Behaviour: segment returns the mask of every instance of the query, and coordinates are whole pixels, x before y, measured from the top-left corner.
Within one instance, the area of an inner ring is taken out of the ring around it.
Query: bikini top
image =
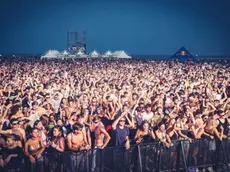
[[[166,141],[166,131],[162,132],[158,130],[158,136],[160,140],[162,140]]]
[[[42,147],[41,146],[39,142],[36,146],[29,145],[29,148],[28,148],[30,152],[33,152],[38,150]]]

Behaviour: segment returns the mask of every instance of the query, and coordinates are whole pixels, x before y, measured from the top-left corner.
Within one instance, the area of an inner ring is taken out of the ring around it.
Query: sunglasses
[[[17,125],[19,123],[12,123],[12,125]]]
[[[82,128],[78,129],[73,129],[76,131],[82,131]]]

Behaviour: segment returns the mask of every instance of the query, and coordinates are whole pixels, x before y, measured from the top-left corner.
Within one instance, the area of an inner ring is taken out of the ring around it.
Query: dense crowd
[[[213,150],[218,143],[225,139],[230,139],[230,101],[229,96],[230,78],[230,72],[228,64],[210,63],[191,63],[184,64],[177,62],[156,61],[114,60],[109,61],[99,60],[79,61],[0,61],[0,169],[19,168],[23,153],[32,164],[41,164],[44,160],[44,152],[52,153],[57,152],[89,150],[95,148],[103,149],[110,146],[118,146],[129,149],[131,144],[158,142],[169,148],[177,146],[175,141],[180,139],[187,140],[185,146],[198,139],[205,138],[212,140]],[[193,149],[193,164],[197,164],[198,147]]]

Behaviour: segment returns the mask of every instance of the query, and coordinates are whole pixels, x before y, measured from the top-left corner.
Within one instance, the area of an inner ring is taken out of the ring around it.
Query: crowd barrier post
[[[185,154],[184,150],[185,152],[184,148],[184,144],[181,142],[183,142],[181,139],[180,144],[182,154],[183,162],[183,164],[186,172],[187,171],[188,171],[187,167],[186,156],[185,158]],[[180,150],[180,149],[179,148],[179,150]],[[180,154],[179,153],[179,155],[180,155]]]
[[[141,156],[140,146],[139,143],[137,147],[138,153],[138,157],[140,168],[140,172],[143,172],[143,166]]]
[[[192,168],[206,168],[218,166],[218,163],[221,164],[220,168],[224,171],[230,171],[228,164],[230,163],[230,140],[219,141],[216,147],[215,144],[215,140],[201,139],[190,143],[186,140],[181,140],[175,141],[175,147],[168,148],[164,145],[159,143],[154,143],[133,145],[127,150],[122,147],[109,147],[102,150],[97,148],[88,151],[76,152],[50,153],[45,153],[43,165],[44,167],[44,171],[56,171],[60,172],[64,171],[71,172],[91,172],[92,168],[98,172],[125,172],[129,171],[136,172],[162,172],[175,170],[178,171],[187,171]],[[26,163],[29,158],[25,157],[25,161],[22,161],[21,170],[32,164]],[[197,164],[194,164],[194,158],[196,158]],[[194,151],[197,151],[194,157]],[[38,170],[36,166],[36,170]]]
[[[104,172],[104,150],[100,150],[100,172]]]
[[[162,148],[161,147],[163,146],[159,145],[158,149],[159,148],[157,151],[157,157],[158,163],[156,164],[158,164],[157,168],[157,172],[159,172],[161,167],[161,158]]]
[[[223,143],[223,141],[221,141],[221,144],[223,151],[225,161],[225,165],[226,165],[228,171],[230,171],[228,164],[228,161],[226,153],[227,153],[225,147]],[[228,144],[228,141],[226,141],[226,144]]]
[[[91,151],[87,151],[86,154],[87,157],[86,160],[87,172],[90,172],[89,157],[90,152],[89,154],[89,152]]]

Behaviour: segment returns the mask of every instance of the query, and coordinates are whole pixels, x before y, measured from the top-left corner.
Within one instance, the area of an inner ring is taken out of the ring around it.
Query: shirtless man
[[[21,128],[19,128],[18,121],[17,119],[13,118],[10,121],[10,125],[9,129],[5,130],[2,130],[0,127],[0,134],[5,135],[11,134],[14,133],[18,138],[17,144],[19,147],[23,147],[24,144],[26,140],[26,137],[25,130]]]
[[[72,131],[69,135],[68,133],[67,139],[67,143],[69,150],[76,151],[83,150],[87,148],[88,150],[89,148],[89,144],[88,144],[85,131],[83,131],[83,125],[79,123],[75,123],[73,126],[73,133]]]
[[[87,142],[86,133],[83,129],[83,125],[79,123],[75,123],[73,126],[73,132],[69,133],[67,137],[67,141],[68,149],[72,151],[78,151],[88,149],[90,149],[90,147],[88,143]],[[80,152],[77,152],[77,154],[69,154],[71,155],[67,157],[69,165],[68,166],[69,170],[72,171],[79,171],[83,170],[81,165],[85,163],[83,163],[84,159],[84,153]]]
[[[110,137],[108,133],[105,129],[103,123],[102,125],[101,118],[99,116],[95,116],[93,120],[93,124],[91,126],[91,130],[94,131],[95,137],[95,139],[94,148],[104,149],[106,147],[110,140]],[[96,160],[97,150],[99,149],[94,149],[93,151],[92,163],[92,167],[91,171],[94,172],[96,168]],[[106,139],[104,142],[104,138],[106,137]]]
[[[76,104],[72,98],[70,96],[68,99],[68,107],[65,108],[65,111],[69,119],[70,115],[74,112],[77,112],[77,108],[78,109]]]
[[[32,111],[36,114],[40,116],[41,116],[41,115],[46,113],[46,110],[42,107],[39,106],[37,101],[34,101],[32,104]]]
[[[95,133],[95,146],[94,144],[95,148],[105,149],[104,148],[106,147],[110,140],[110,137],[108,133],[105,129],[103,123],[102,125],[100,117],[96,116],[95,116],[93,120],[93,123],[91,128]],[[106,139],[104,142],[104,138],[106,137]]]

